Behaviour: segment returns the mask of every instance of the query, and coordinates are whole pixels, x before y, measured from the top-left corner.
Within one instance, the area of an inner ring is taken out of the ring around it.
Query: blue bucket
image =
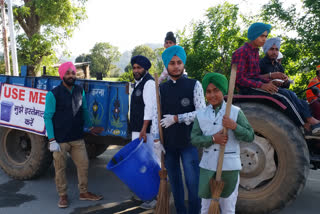
[[[142,200],[153,200],[158,193],[160,180],[159,173],[160,168],[154,156],[152,151],[149,146],[141,141],[137,138],[118,151],[108,164],[107,169],[112,171]]]
[[[11,116],[12,106],[13,108],[14,103],[9,101],[2,101],[1,104],[1,112],[0,117],[1,115],[1,120],[8,122],[10,122]]]

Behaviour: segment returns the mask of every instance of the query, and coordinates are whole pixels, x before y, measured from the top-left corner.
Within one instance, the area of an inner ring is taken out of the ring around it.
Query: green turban
[[[210,83],[214,84],[223,94],[224,95],[226,95],[228,92],[228,82],[227,78],[223,75],[219,73],[209,73],[205,75],[202,81],[202,86],[205,94],[207,88]]]

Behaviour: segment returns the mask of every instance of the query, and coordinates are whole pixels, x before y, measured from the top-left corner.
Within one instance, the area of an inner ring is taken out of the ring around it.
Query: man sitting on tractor
[[[260,23],[253,23],[248,30],[248,38],[250,42],[241,47],[234,52],[232,58],[232,64],[237,64],[237,73],[236,84],[239,89],[240,94],[269,96],[280,101],[287,106],[287,112],[292,120],[299,125],[303,125],[307,131],[310,131],[314,135],[320,135],[320,121],[313,117],[311,115],[308,104],[306,101],[298,99],[295,93],[286,89],[278,87],[274,80],[272,81],[274,77],[269,74],[269,78],[267,78],[260,76],[259,57],[259,47],[262,47],[265,43],[271,28],[271,25]]]
[[[319,112],[320,107],[320,103],[318,99],[320,92],[316,94],[313,92],[317,91],[317,89],[313,90],[310,89],[306,91],[306,96],[310,106],[310,108],[315,118],[318,118],[316,119],[320,120],[320,110]],[[315,77],[311,80],[310,81],[308,87],[309,88],[318,83],[320,83],[320,66],[319,64],[316,68],[316,77]],[[320,84],[314,87],[316,87],[320,89]]]
[[[290,84],[289,80],[287,76],[284,72],[284,68],[283,67],[278,61],[281,40],[277,37],[275,38],[271,38],[266,41],[263,47],[263,50],[265,54],[264,58],[260,59],[259,64],[260,70],[261,70],[260,74],[262,74],[262,77],[268,79],[279,79],[284,81],[282,82],[274,82],[277,83],[279,87],[285,88],[289,88]]]

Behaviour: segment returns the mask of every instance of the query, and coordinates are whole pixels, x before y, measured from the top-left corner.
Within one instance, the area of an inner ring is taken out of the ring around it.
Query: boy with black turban
[[[153,117],[156,113],[153,108],[156,106],[156,101],[155,96],[156,92],[155,87],[155,83],[153,78],[148,71],[152,65],[148,58],[142,55],[138,55],[131,58],[131,63],[133,70],[133,75],[135,80],[134,89],[131,95],[130,112],[130,126],[132,133],[132,140],[138,138],[141,140],[143,139],[150,151],[154,152],[161,144],[159,143],[154,143],[152,135],[150,133],[150,129],[152,125],[151,121]],[[144,201],[144,203],[140,205],[141,208],[146,209],[153,209],[156,205],[156,199],[148,201]],[[157,156],[158,160],[157,160],[160,164],[160,157]]]

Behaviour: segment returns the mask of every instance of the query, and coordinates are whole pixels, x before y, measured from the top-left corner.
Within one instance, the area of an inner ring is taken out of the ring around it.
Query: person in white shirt
[[[148,72],[151,66],[151,63],[147,57],[140,55],[132,57],[131,63],[133,70],[133,75],[135,80],[134,89],[131,95],[130,112],[130,128],[132,132],[132,140],[138,138],[144,141],[149,148],[149,149],[153,151],[154,141],[153,143],[153,138],[150,133],[151,122],[154,114],[156,113],[154,110],[154,106],[156,106],[155,87],[155,82],[152,76]],[[150,201],[146,201],[139,207],[146,209],[153,209],[156,205],[156,200],[152,200]],[[160,158],[156,156],[158,163],[160,163]]]

